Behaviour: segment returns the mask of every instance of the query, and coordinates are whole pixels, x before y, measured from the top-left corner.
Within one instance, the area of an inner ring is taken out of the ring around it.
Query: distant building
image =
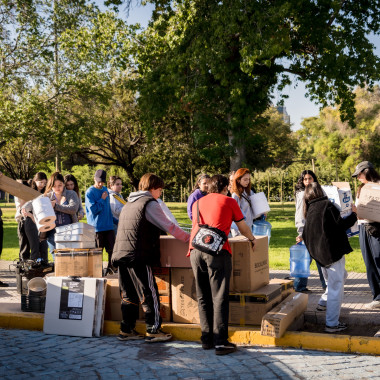
[[[286,110],[286,107],[282,106],[277,106],[276,108],[279,113],[282,117],[284,122],[290,125],[290,117]]]

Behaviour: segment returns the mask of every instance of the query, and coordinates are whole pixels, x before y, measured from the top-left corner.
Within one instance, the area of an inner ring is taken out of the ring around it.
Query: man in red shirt
[[[189,252],[190,259],[195,278],[202,335],[201,340],[203,349],[215,348],[216,355],[224,355],[236,351],[236,346],[228,341],[229,292],[229,285],[232,268],[231,249],[227,240],[221,251],[216,254],[206,253],[192,247],[191,243],[198,229],[197,202],[199,206],[199,224],[206,224],[224,231],[228,236],[232,222],[236,223],[242,235],[248,238],[254,248],[255,239],[244,219],[243,215],[236,201],[227,196],[229,180],[221,175],[215,175],[209,181],[209,194],[195,202],[192,207],[193,225],[190,241]]]

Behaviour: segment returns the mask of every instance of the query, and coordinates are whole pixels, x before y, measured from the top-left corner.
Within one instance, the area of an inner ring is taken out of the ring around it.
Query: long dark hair
[[[363,170],[362,172],[365,176],[365,179],[370,182],[380,183],[380,175],[374,168],[370,167]],[[358,189],[357,196],[358,198],[360,195],[361,188],[365,185],[364,183],[360,185]]]
[[[229,183],[229,179],[226,177],[222,175],[213,175],[215,176],[211,177],[209,187],[209,193],[221,193]]]
[[[192,191],[192,193],[198,189],[200,188],[200,182],[204,179],[210,179],[210,176],[207,174],[202,174],[200,175],[199,175],[196,182],[194,187]]]
[[[303,170],[295,186],[295,190],[294,195],[296,196],[297,193],[301,191],[305,190],[304,179],[305,175],[308,174],[312,176],[315,183],[319,183],[317,178],[315,174],[312,170]]]
[[[315,199],[325,197],[325,195],[321,186],[318,182],[313,182],[305,187],[304,202],[304,206],[303,210],[304,212],[304,216],[306,219],[307,212],[311,201]]]
[[[77,194],[80,200],[81,196],[80,195],[78,183],[74,175],[70,174],[66,174],[64,177],[64,183],[66,188],[66,182],[72,181],[74,184],[74,190]]]
[[[37,181],[46,180],[46,181],[48,180],[46,174],[43,172],[37,172],[34,176],[32,180],[31,187],[35,190],[39,191],[36,184]],[[45,192],[46,186],[39,192],[43,193]]]

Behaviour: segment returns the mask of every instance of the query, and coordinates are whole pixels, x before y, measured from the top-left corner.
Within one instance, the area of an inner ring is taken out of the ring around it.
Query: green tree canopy
[[[174,2],[152,0],[156,5],[155,17],[147,29],[136,39],[136,61],[140,75],[138,86],[140,97],[139,101],[148,126],[153,126],[153,121],[163,117],[168,112],[191,113],[194,133],[201,153],[205,149],[216,161],[223,162],[223,156],[231,156],[231,166],[236,167],[247,161],[247,145],[257,144],[258,117],[270,106],[272,92],[277,86],[280,90],[290,82],[290,75],[295,75],[298,80],[305,81],[309,96],[323,105],[340,104],[340,117],[354,125],[354,86],[367,84],[370,88],[379,77],[379,61],[368,38],[369,32],[378,33],[380,16],[379,8],[380,2],[363,0],[331,1],[296,0],[280,1],[257,0],[253,1],[181,0]]]
[[[343,169],[342,170],[348,174],[352,173],[357,163],[363,160],[369,160],[376,166],[380,166],[380,153],[379,149],[380,143],[380,88],[376,85],[373,91],[369,91],[366,89],[358,88],[355,92],[355,106],[356,108],[355,121],[357,128],[351,128],[349,124],[341,121],[339,108],[328,107],[322,110],[318,117],[308,118],[302,122],[303,128],[296,132],[299,140],[300,155],[305,158],[314,158],[326,164],[332,162]]]

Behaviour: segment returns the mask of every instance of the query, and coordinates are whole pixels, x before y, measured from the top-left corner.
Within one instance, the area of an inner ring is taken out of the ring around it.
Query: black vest
[[[120,215],[116,240],[112,256],[112,264],[117,267],[122,263],[130,267],[142,265],[160,266],[160,242],[159,238],[161,230],[147,220],[145,214],[145,210],[148,203],[156,200],[147,196],[143,196],[133,202],[127,202],[123,208]]]

